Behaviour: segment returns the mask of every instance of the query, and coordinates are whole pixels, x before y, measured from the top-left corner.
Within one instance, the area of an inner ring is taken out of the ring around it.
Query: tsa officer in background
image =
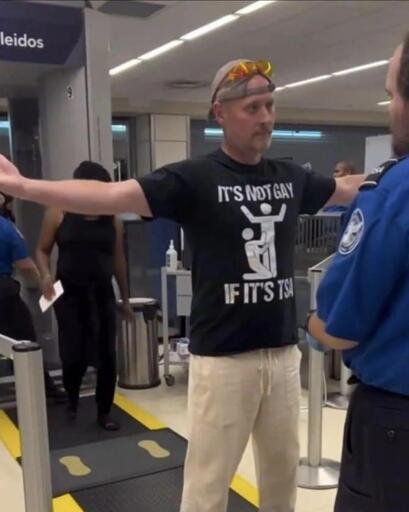
[[[36,335],[30,311],[20,295],[20,283],[13,277],[16,271],[23,276],[29,285],[40,288],[40,275],[34,262],[29,256],[25,240],[14,224],[14,217],[11,207],[12,198],[0,193],[0,334],[19,340],[36,341]],[[44,370],[45,389],[47,398],[58,403],[65,401],[65,395],[56,385],[48,372]]]
[[[409,220],[409,33],[391,58],[386,81],[386,89],[391,99],[389,110],[394,154],[396,158],[387,162],[368,177],[350,210],[350,216],[337,253],[319,288],[317,298],[318,310],[309,318],[308,329],[313,337],[324,345],[344,351],[344,362],[352,371],[359,383],[351,398],[345,428],[340,480],[334,512],[407,512],[409,508]]]

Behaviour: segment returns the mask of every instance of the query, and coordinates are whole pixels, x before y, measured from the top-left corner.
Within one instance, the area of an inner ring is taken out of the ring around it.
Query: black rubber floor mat
[[[72,494],[84,512],[179,512],[182,491],[183,469],[179,468],[132,479],[92,489],[76,492]],[[256,508],[236,493],[231,490],[229,500],[228,512],[257,512]]]
[[[51,452],[52,481],[53,495],[58,496],[66,493],[108,484],[172,469],[183,466],[186,452],[186,441],[168,429],[145,432],[141,434],[64,449]]]
[[[97,424],[96,419],[97,412],[94,396],[81,398],[77,417],[74,421],[68,418],[64,404],[48,406],[47,408],[50,449],[54,450],[77,446],[136,434],[150,430],[136,420],[121,409],[114,405],[112,409],[112,417],[120,423],[121,429],[113,432],[109,432],[103,429]],[[10,409],[5,412],[17,426],[17,409]]]
[[[15,385],[14,378],[8,382],[0,381],[0,407],[12,403],[16,403]],[[81,393],[86,394],[94,392],[96,384],[95,371],[89,370],[84,376],[81,387]],[[0,377],[6,377],[4,376],[13,377],[13,370],[11,365],[11,361],[4,359],[0,359]],[[62,389],[62,375],[54,375],[53,379],[57,386]],[[56,402],[52,399],[48,400],[51,405]]]

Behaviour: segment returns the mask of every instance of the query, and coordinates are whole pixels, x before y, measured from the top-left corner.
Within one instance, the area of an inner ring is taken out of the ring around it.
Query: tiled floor
[[[172,387],[168,387],[164,384],[154,389],[140,391],[118,390],[123,394],[171,428],[183,436],[187,436],[186,409],[187,371],[181,367],[177,367],[172,370],[176,376],[176,384]],[[21,473],[20,469],[0,443],[0,482],[1,510],[8,512],[25,512]],[[323,457],[339,460],[340,456],[343,424],[345,419],[345,412],[325,408],[323,419]],[[299,489],[296,512],[332,512],[335,494],[335,490],[328,490],[314,491]],[[247,446],[245,453],[238,469],[238,473],[251,483],[255,485],[255,474],[251,447]],[[300,423],[301,450],[302,455],[306,455],[307,449],[307,429],[308,413],[306,409],[307,400],[304,392]]]

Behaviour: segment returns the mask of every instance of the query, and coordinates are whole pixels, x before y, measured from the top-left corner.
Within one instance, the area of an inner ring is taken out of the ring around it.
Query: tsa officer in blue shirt
[[[394,154],[398,157],[388,162],[367,178],[348,213],[349,218],[336,255],[319,288],[317,296],[317,312],[309,317],[308,328],[310,334],[323,345],[342,350],[345,364],[351,368],[359,383],[351,398],[345,428],[340,480],[334,512],[409,512],[409,37],[408,33],[403,44],[397,48],[390,62],[385,88],[391,97],[390,114]]]
[[[40,278],[38,270],[33,260],[29,257],[25,240],[14,224],[14,217],[10,208],[11,198],[0,193],[0,334],[19,340],[36,341],[36,336],[30,311],[20,295],[20,283],[13,278],[15,270],[19,271],[27,281],[35,286],[39,286]],[[58,403],[65,401],[65,394],[57,387],[49,374],[45,370],[44,375],[46,393],[47,397]]]

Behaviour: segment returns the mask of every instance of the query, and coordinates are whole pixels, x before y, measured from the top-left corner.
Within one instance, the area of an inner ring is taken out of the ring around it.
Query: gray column
[[[40,134],[43,163],[43,177],[47,179],[57,179],[70,178],[75,167],[83,160],[93,160],[100,163],[112,172],[113,166],[111,121],[111,102],[110,81],[108,69],[108,33],[107,20],[106,15],[88,9],[84,11],[84,23],[86,46],[86,67],[62,69],[43,74],[40,80]]]
[[[152,114],[150,119],[151,135],[152,168],[156,169],[166,164],[188,158],[190,151],[190,121],[189,116],[183,115],[172,115]]]
[[[109,50],[109,21],[108,16],[94,10],[84,9],[84,19],[86,46],[86,64],[87,111],[89,124],[90,142],[90,158],[105,166],[109,171],[113,171],[113,153],[111,123],[112,119],[111,104],[111,87],[110,83],[108,54]]]

